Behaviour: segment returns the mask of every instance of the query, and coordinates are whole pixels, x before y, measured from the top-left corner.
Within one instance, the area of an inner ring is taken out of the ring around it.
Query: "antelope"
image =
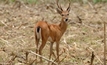
[[[35,41],[37,49],[36,48],[36,53],[39,53],[39,55],[42,55],[42,51],[44,47],[45,46],[47,41],[50,41],[51,42],[50,47],[50,52],[49,59],[50,59],[53,52],[52,51],[53,47],[53,43],[56,42],[56,49],[57,61],[59,61],[59,42],[62,36],[66,30],[67,29],[68,21],[69,20],[68,17],[69,17],[70,5],[71,4],[69,1],[69,5],[66,10],[63,10],[61,6],[59,6],[58,1],[60,0],[58,0],[56,1],[57,5],[58,9],[57,7],[57,11],[62,17],[62,18],[59,24],[50,24],[45,21],[38,21],[35,26]],[[41,38],[42,42],[40,46],[39,44],[39,41]],[[40,62],[42,62],[42,58],[40,58]]]

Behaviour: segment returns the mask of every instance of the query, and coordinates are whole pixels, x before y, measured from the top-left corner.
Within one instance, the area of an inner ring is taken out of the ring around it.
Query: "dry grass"
[[[12,63],[13,65],[17,65],[21,64],[22,65],[26,65],[26,62],[28,61],[30,64],[34,59],[35,61],[35,55],[30,53],[29,52],[28,59],[29,60],[26,60],[26,51],[30,50],[35,52],[34,31],[34,26],[37,21],[43,19],[49,22],[50,23],[60,23],[57,21],[60,21],[60,16],[55,12],[56,5],[48,3],[42,3],[43,5],[38,4],[36,5],[21,5],[20,9],[16,7],[19,5],[10,4],[6,4],[2,3],[0,5],[0,64],[4,64]],[[107,4],[98,4],[94,5],[96,9],[99,13],[96,13],[94,9],[93,9],[87,4],[81,5],[78,3],[72,3],[71,7],[70,16],[71,21],[69,23],[67,31],[66,31],[61,40],[60,45],[60,53],[62,53],[61,57],[60,55],[61,65],[88,65],[90,64],[91,54],[93,52],[95,53],[95,57],[93,63],[95,65],[102,65],[103,61],[103,40],[103,22],[106,21],[107,13],[106,14],[107,8]],[[49,52],[49,44],[50,46],[49,42],[48,42],[43,51],[43,56],[47,58],[48,58]],[[81,24],[80,22],[76,16],[77,14],[82,20]],[[44,59],[44,64],[48,64],[47,63]],[[100,19],[102,18],[103,20]],[[50,9],[47,9],[48,8]]]

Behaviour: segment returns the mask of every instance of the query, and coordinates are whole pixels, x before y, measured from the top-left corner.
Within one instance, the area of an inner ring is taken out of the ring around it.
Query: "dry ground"
[[[20,7],[21,8],[18,8],[18,4],[8,4],[0,3],[0,65],[5,65],[9,63],[10,63],[13,65],[26,65],[26,51],[30,50],[31,51],[35,52],[36,46],[35,48],[34,33],[34,26],[37,21],[43,19],[49,22],[50,23],[55,23],[55,24],[59,23],[59,22],[61,18],[59,14],[57,14],[56,9],[55,11],[56,5],[53,4],[55,3],[49,2],[51,3],[41,3],[34,5],[24,4],[22,3]],[[90,65],[91,53],[94,52],[95,56],[94,63],[92,64],[97,65],[102,65],[103,61],[103,38],[103,22],[107,20],[107,5],[106,3],[102,4],[98,4],[94,5],[95,9],[89,6],[89,4],[84,4],[82,5],[78,3],[72,3],[71,5],[70,18],[70,22],[69,22],[67,30],[63,36],[60,42],[60,53],[62,53],[61,57],[60,55],[61,65]],[[50,43],[48,41],[47,44],[45,47],[43,51],[43,56],[47,58],[48,58],[49,52],[49,47]],[[28,58],[28,62],[32,62],[35,58],[35,55],[31,53],[29,53]],[[47,65],[47,62],[48,61],[44,60],[43,64]],[[79,16],[79,18],[76,17]],[[80,18],[81,20],[78,19]],[[63,3],[62,5],[64,5]],[[65,7],[66,9],[66,6]]]

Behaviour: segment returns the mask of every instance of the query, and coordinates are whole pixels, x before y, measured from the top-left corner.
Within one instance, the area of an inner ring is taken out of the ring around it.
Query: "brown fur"
[[[59,62],[59,42],[62,36],[66,30],[67,28],[67,23],[70,9],[70,3],[69,6],[66,11],[62,11],[64,10],[60,7],[57,9],[57,11],[62,17],[62,18],[59,25],[55,24],[50,24],[45,21],[38,21],[35,26],[35,37],[37,49],[36,52],[37,54],[39,51],[39,55],[42,55],[42,53],[41,53],[45,45],[48,40],[48,38],[52,38],[51,39],[50,43],[51,41],[50,49],[50,54],[49,59],[50,59],[53,52],[52,53],[53,43],[56,42],[56,51],[58,60]],[[37,35],[36,31],[39,25],[40,29],[41,27],[41,32],[39,32],[39,35],[41,35],[41,38],[39,38],[43,41],[42,42],[39,48],[38,47],[39,43],[39,39],[37,39]],[[39,59],[42,61],[42,58]]]

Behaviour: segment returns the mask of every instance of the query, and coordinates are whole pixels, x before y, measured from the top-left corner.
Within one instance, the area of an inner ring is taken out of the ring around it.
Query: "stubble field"
[[[44,2],[40,1],[40,3],[36,4],[26,4],[22,2],[20,4],[16,2],[17,3],[4,4],[6,3],[2,2],[0,4],[0,65],[25,65],[29,64],[34,65],[37,63],[33,62],[34,61],[36,57],[34,53],[32,52],[35,52],[36,48],[34,36],[34,26],[38,20],[44,20],[48,22],[48,23],[52,23],[56,24],[60,23],[61,17],[56,11],[57,6],[56,6],[55,2]],[[71,6],[71,10],[69,16],[70,20],[68,24],[68,27],[65,33],[62,37],[60,43],[60,65],[89,65],[90,63],[92,52],[94,52],[95,57],[93,63],[95,65],[102,65],[104,57],[103,56],[104,51],[103,47],[104,43],[104,27],[103,29],[104,25],[103,22],[106,21],[107,17],[107,4],[105,3],[100,3],[92,5],[92,3],[84,4],[76,3],[72,3]],[[49,54],[49,50],[50,44],[48,41],[47,43],[42,53],[43,53],[43,56],[48,59]],[[61,1],[60,3],[62,7],[62,8],[66,8],[68,6],[67,2],[61,4]],[[43,61],[43,65],[47,65],[48,61],[44,60]],[[54,53],[55,51],[55,42],[54,44]],[[28,55],[28,56],[26,60],[27,53]],[[55,58],[51,59],[54,60],[54,59]],[[42,65],[39,63],[38,63],[38,64]]]

